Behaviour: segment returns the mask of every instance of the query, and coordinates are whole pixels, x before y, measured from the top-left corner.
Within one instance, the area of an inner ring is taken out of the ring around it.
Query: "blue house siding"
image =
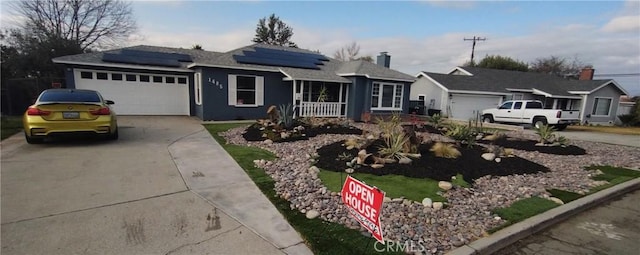
[[[290,104],[293,97],[292,81],[283,81],[284,76],[280,73],[245,70],[214,68],[204,68],[202,74],[202,102],[202,112],[197,115],[204,120],[226,120],[249,119],[256,119],[265,118],[268,107],[272,105]],[[237,75],[243,75],[260,76],[264,77],[263,104],[259,106],[237,106],[229,105],[228,98],[228,77],[230,74]]]
[[[412,83],[383,80],[373,80],[363,77],[348,77],[352,82],[349,88],[349,105],[347,115],[348,118],[352,118],[356,121],[361,121],[361,114],[365,112],[380,113],[392,113],[392,111],[371,110],[371,97],[373,85],[374,82],[380,82],[402,84],[403,86],[402,113],[407,113],[408,111],[410,96],[410,88]]]

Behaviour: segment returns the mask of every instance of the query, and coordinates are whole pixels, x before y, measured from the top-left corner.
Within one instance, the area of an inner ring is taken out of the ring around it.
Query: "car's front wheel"
[[[43,138],[29,137],[25,132],[25,139],[27,143],[32,144],[39,144],[43,143],[44,139]]]
[[[493,117],[491,116],[493,115],[486,115],[484,116],[483,117],[483,122],[486,123],[493,123],[494,121]]]

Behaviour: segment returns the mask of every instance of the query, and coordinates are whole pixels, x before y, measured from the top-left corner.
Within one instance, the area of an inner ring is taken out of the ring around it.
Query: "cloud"
[[[640,31],[640,15],[638,16],[623,16],[614,18],[605,25],[603,26],[602,31],[605,32],[621,33],[628,32],[636,32]]]

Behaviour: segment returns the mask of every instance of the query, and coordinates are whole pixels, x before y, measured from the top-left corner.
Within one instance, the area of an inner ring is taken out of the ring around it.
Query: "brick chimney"
[[[593,78],[595,70],[592,68],[587,67],[582,69],[580,74],[579,76],[579,80],[593,80]]]
[[[388,68],[390,67],[390,60],[391,56],[386,53],[388,52],[380,52],[380,55],[377,56],[377,62],[376,60],[377,65],[382,66]]]

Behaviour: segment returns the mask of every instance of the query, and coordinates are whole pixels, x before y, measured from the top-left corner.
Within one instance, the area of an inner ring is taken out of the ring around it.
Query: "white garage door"
[[[452,118],[455,119],[466,120],[474,118],[476,113],[488,108],[495,108],[500,102],[501,96],[473,95],[453,94],[451,99],[450,106]]]
[[[113,100],[115,103],[113,107],[116,113],[120,115],[190,115],[189,106],[188,76],[157,74],[152,74],[86,70],[76,69],[74,72],[76,89],[89,89],[99,91],[105,99]]]

